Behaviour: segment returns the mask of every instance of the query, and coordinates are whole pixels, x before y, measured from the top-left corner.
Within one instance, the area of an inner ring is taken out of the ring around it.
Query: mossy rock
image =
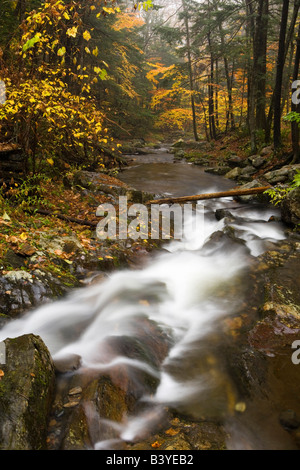
[[[5,364],[0,365],[4,373],[0,385],[0,450],[41,450],[46,449],[46,444],[48,417],[54,394],[55,377],[54,366],[49,351],[40,337],[30,334],[11,339],[9,338],[4,341],[5,347]]]

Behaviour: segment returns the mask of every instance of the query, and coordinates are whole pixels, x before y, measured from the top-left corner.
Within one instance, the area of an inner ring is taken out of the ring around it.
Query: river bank
[[[32,361],[25,375],[29,391],[33,384],[44,383],[44,387],[35,391],[29,408],[25,404],[16,407],[16,397],[11,395],[7,404],[8,390],[18,389],[11,380],[10,366],[15,370],[17,362],[9,362],[1,367],[4,374],[0,383],[2,397],[1,422],[5,423],[14,408],[22,413],[16,417],[21,426],[12,428],[2,425],[2,448],[90,449],[94,448],[191,450],[237,448],[298,448],[299,411],[297,400],[299,367],[291,362],[291,345],[299,333],[298,269],[300,248],[297,234],[287,226],[282,241],[267,241],[267,248],[260,254],[252,258],[247,242],[236,225],[241,217],[247,224],[247,214],[238,214],[238,207],[231,203],[231,211],[220,207],[213,209],[214,220],[224,223],[222,230],[213,231],[205,248],[213,249],[216,243],[226,247],[228,243],[243,247],[243,256],[252,261],[238,282],[231,285],[229,291],[232,299],[242,293],[247,296],[238,309],[221,323],[221,329],[210,338],[214,348],[196,360],[197,355],[185,359],[194,362],[194,372],[206,370],[209,364],[219,364],[220,357],[224,355],[222,348],[226,350],[225,367],[213,367],[213,390],[223,389],[223,393],[217,393],[217,413],[211,413],[211,406],[206,406],[200,414],[178,407],[148,407],[140,401],[143,396],[155,393],[158,384],[156,376],[143,368],[132,373],[126,364],[105,374],[96,371],[83,375],[78,356],[72,354],[69,361],[47,358],[44,362],[37,358],[45,357],[43,340],[27,333],[10,352],[11,345],[7,344],[7,357],[15,361],[19,351],[20,357],[24,357],[24,350],[30,350],[27,356]],[[71,290],[81,285],[98,286],[120,268],[140,271],[161,245],[147,241],[102,244],[89,252],[86,242],[81,243],[82,251],[78,245],[78,237],[66,239],[66,235],[57,236],[57,232],[48,240],[43,250],[55,256],[73,278],[62,278],[62,272],[42,284],[41,261],[36,259],[33,274],[24,269],[15,269],[3,274],[3,297],[5,301],[5,324],[10,311],[16,317],[45,302],[63,297]],[[170,338],[153,323],[142,317],[138,322],[139,338],[133,343],[125,336],[106,342],[102,349],[105,354],[115,350],[135,361],[145,360],[152,369],[159,370],[170,350]],[[151,193],[145,194],[138,188],[134,191],[122,181],[111,180],[109,187],[101,186],[101,191],[116,201],[120,194],[131,196],[133,201],[143,202]],[[123,420],[137,413],[136,432],[129,435]],[[149,286],[135,302],[140,305],[152,304]],[[26,439],[38,419],[42,430],[35,441]],[[35,420],[24,423],[22,415],[35,415]],[[95,196],[95,189],[90,180],[84,184]],[[36,254],[42,258],[45,252],[31,254],[27,247],[27,261]],[[89,241],[86,233],[79,240],[87,239],[90,246],[96,247],[96,241]],[[272,227],[272,220],[263,220],[263,227]],[[16,242],[14,254],[20,257],[20,246]],[[95,179],[95,175],[81,174],[81,188],[85,175]],[[218,286],[218,294],[221,298],[225,289]],[[258,425],[262,431],[258,439],[255,434]],[[131,166],[138,164],[135,155]],[[104,418],[101,422],[97,421],[97,414]],[[45,430],[45,418],[50,428]],[[208,404],[205,394],[202,402]],[[170,153],[167,160],[175,158]],[[31,302],[37,293],[37,301]],[[232,185],[230,178],[225,184]],[[79,331],[85,326],[78,324]],[[12,380],[18,380],[15,373]],[[141,423],[148,424],[141,429]],[[53,382],[56,393],[54,397]]]

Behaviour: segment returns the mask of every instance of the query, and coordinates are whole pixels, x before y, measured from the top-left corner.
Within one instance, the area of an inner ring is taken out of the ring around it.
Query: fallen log
[[[69,222],[75,223],[81,225],[92,227],[96,227],[98,223],[98,222],[83,220],[84,219],[79,219],[63,215],[52,211],[41,209],[33,209],[33,211],[39,214],[44,215],[56,217],[62,220]]]
[[[214,193],[208,193],[204,194],[187,196],[179,197],[171,197],[160,199],[151,200],[146,202],[145,205],[156,204],[181,203],[188,202],[218,198],[229,197],[235,197],[248,195],[259,194],[264,192],[273,186],[267,186],[265,187],[260,187],[248,189],[237,189],[226,191]]]

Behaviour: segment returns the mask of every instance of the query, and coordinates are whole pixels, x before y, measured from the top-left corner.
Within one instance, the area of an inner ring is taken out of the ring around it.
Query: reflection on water
[[[177,163],[173,164],[167,163],[155,163],[140,163],[129,168],[122,172],[118,175],[119,179],[138,190],[141,190],[159,195],[170,196],[186,196],[203,193],[214,192],[216,189],[220,191],[233,189],[235,185],[232,181],[221,178],[215,175],[203,172],[204,170],[196,166],[183,163]]]

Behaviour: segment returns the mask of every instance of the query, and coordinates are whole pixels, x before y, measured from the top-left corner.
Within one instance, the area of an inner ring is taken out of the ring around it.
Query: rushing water
[[[228,374],[222,351],[222,322],[240,309],[243,301],[244,286],[243,278],[250,259],[262,253],[269,242],[284,239],[283,229],[278,222],[269,222],[270,217],[275,214],[275,210],[263,206],[240,204],[231,199],[211,200],[206,203],[204,224],[199,232],[191,231],[185,239],[167,243],[162,253],[140,270],[116,272],[102,283],[89,286],[73,293],[67,299],[46,305],[7,325],[0,332],[0,340],[28,333],[38,334],[43,338],[55,361],[60,361],[75,354],[81,358],[80,370],[96,370],[104,372],[118,366],[126,365],[128,369],[143,371],[158,380],[156,392],[151,397],[146,395],[141,400],[151,405],[154,411],[151,415],[143,412],[121,423],[114,423],[118,436],[113,442],[100,439],[95,444],[95,449],[105,449],[118,444],[121,440],[133,441],[140,436],[143,429],[160,420],[163,408],[167,405],[174,407],[195,417],[225,417],[235,403],[234,387]],[[187,195],[232,188],[233,183],[224,179],[204,173],[201,169],[187,164],[167,162],[170,157],[166,153],[161,157],[153,155],[146,164],[138,161],[121,175],[122,179],[136,188],[161,194]],[[153,361],[146,361],[121,354],[119,348],[107,347],[112,338],[128,337],[143,340],[145,333],[143,325],[144,319],[151,320],[165,333],[170,345],[169,350],[160,367]],[[227,208],[238,217],[231,225],[238,235],[238,241],[226,236],[227,219],[216,220],[215,209]],[[214,234],[222,234],[217,240]]]

